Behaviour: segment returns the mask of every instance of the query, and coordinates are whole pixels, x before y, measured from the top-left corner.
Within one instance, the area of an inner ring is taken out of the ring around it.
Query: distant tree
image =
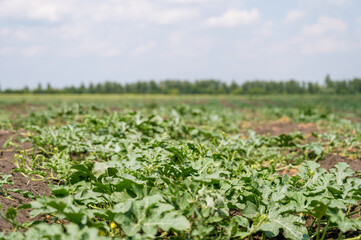
[[[32,91],[35,93],[43,93],[43,89],[41,83],[38,83],[37,88],[36,88]]]
[[[94,84],[92,83],[90,83],[88,88],[88,92],[92,94],[96,93],[95,92]]]
[[[233,80],[229,87],[229,93],[232,94],[241,94],[242,92],[242,88],[234,81]]]
[[[335,88],[334,87],[334,84],[332,80],[331,79],[330,75],[328,73],[325,78],[325,82],[326,88],[331,89]]]
[[[30,91],[29,87],[27,86],[25,86],[22,91],[24,93],[29,93]]]
[[[302,88],[300,86],[299,82],[296,81],[292,79],[290,80],[286,82],[285,81],[285,85],[286,93],[291,94],[302,93]]]
[[[153,80],[149,81],[139,81],[131,83],[122,84],[114,81],[106,81],[102,83],[95,84],[91,83],[87,86],[83,83],[78,86],[70,86],[59,89],[54,89],[49,82],[44,90],[40,82],[32,91],[27,87],[17,90],[7,89],[0,92],[9,93],[24,93],[28,92],[39,93],[71,93],[75,94],[88,93],[98,93],[105,94],[109,93],[116,94],[128,93],[139,94],[223,94],[300,94],[308,93],[310,94],[325,93],[350,94],[361,93],[361,78],[356,78],[349,80],[332,80],[328,74],[325,79],[325,85],[321,87],[318,83],[306,82],[300,82],[293,79],[286,81],[267,81],[261,80],[247,81],[241,84],[237,84],[234,80],[230,84],[214,79],[200,79],[193,82],[185,80],[168,79],[158,82]]]
[[[77,92],[83,94],[87,92],[86,90],[87,90],[84,83],[81,83],[80,87],[78,88]]]
[[[308,85],[308,89],[307,89],[309,94],[315,94],[320,92],[320,86],[316,83],[309,82]]]
[[[350,92],[348,88],[348,83],[345,81],[336,81],[332,84],[334,84],[334,88],[336,93],[339,94],[345,94]]]
[[[361,78],[355,78],[349,82],[349,88],[351,93],[361,93]]]

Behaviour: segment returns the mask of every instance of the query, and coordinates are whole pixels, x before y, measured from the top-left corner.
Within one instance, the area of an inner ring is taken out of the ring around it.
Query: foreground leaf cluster
[[[97,111],[70,111],[61,126],[52,125],[41,127],[32,124],[28,124],[29,136],[27,140],[32,142],[35,150],[31,153],[24,151],[15,158],[16,170],[33,179],[49,181],[53,195],[49,197],[42,196],[34,197],[34,201],[20,207],[32,209],[31,216],[51,216],[52,222],[41,221],[33,222],[27,231],[2,235],[0,239],[96,239],[106,238],[159,239],[244,239],[254,236],[268,238],[279,237],[289,239],[323,238],[330,229],[339,229],[341,234],[351,230],[361,230],[361,219],[353,209],[361,200],[361,179],[356,177],[346,163],[340,163],[328,172],[313,161],[323,154],[324,149],[322,143],[304,144],[300,141],[305,137],[298,133],[273,137],[262,137],[251,131],[244,135],[226,135],[222,130],[232,132],[234,126],[225,119],[227,115],[217,114],[211,110],[186,107],[172,109],[170,114],[164,116],[161,111],[150,114],[130,111],[106,113]],[[280,154],[291,147],[307,152],[296,176],[282,175],[276,172]],[[316,156],[313,160],[310,154],[311,152]],[[310,219],[313,224],[305,224]],[[55,119],[60,116],[53,113]]]

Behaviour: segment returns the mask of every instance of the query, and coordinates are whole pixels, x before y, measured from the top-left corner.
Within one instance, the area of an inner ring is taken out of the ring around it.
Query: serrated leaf
[[[297,225],[299,224],[299,220],[297,217],[293,216],[281,217],[283,216],[278,216],[278,217],[271,219],[273,218],[268,219],[265,223],[261,225],[259,229],[266,232],[267,237],[274,237],[279,235],[279,229],[283,229],[284,236],[289,239],[300,240],[306,240],[310,239],[306,228],[303,226]]]
[[[344,181],[347,177],[351,177],[352,176],[354,172],[350,169],[348,164],[344,162],[339,162],[333,167],[335,168],[330,169],[330,173],[331,171],[336,177],[336,181],[338,185],[342,185]]]

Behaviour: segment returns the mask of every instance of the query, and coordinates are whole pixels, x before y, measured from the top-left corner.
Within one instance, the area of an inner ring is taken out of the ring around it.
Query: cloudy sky
[[[240,82],[253,79],[295,79],[322,82],[328,72],[332,78],[349,79],[361,75],[361,1],[357,0],[227,0],[55,0],[0,0],[0,84],[2,88],[35,87],[39,81],[44,84],[48,82],[57,87],[75,84],[112,80],[122,82],[153,79],[158,80],[168,78],[187,79],[216,78],[229,82],[233,80]]]

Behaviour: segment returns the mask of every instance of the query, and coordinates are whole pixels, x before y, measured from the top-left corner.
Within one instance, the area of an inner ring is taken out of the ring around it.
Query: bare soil
[[[278,136],[282,134],[288,134],[292,132],[297,131],[301,132],[306,135],[306,137],[310,135],[313,132],[318,132],[319,130],[316,124],[314,123],[302,123],[300,124],[287,122],[278,121],[276,122],[265,122],[258,126],[255,131],[259,134],[261,135],[265,135],[270,134],[270,136]]]
[[[1,109],[8,113],[9,113],[9,117],[12,121],[20,117],[18,116],[28,116],[29,114],[29,112],[33,112],[39,110],[43,110],[47,108],[47,106],[43,105],[38,105],[23,103],[12,103],[14,104],[10,104],[6,105],[6,104],[1,105]]]
[[[16,167],[13,163],[14,155],[16,154],[16,150],[13,148],[3,148],[4,143],[11,137],[19,136],[11,131],[0,130],[0,173],[5,174],[11,174],[14,184],[10,185],[3,185],[3,189],[20,189],[24,191],[28,191],[33,193],[34,195],[39,196],[45,195],[48,196],[50,195],[50,190],[47,183],[42,181],[31,181],[20,173],[17,172],[13,173],[12,170]],[[6,196],[2,193],[0,193],[0,202],[3,208],[2,211],[10,207],[16,208],[23,204],[27,203],[31,201],[31,199],[25,198],[20,194],[8,192],[8,196]],[[20,223],[32,221],[29,216],[30,210],[20,210],[16,219]],[[12,225],[0,218],[0,231],[4,232],[8,231],[12,229]],[[24,149],[31,147],[31,143],[19,143],[20,147]],[[12,199],[6,198],[6,197],[10,197]]]
[[[219,99],[219,102],[224,106],[229,108],[233,110],[238,109],[240,109],[240,107],[226,99]]]
[[[344,162],[348,164],[353,171],[361,171],[361,159],[350,159],[346,157],[336,154],[328,154],[325,158],[325,159],[319,162],[321,166],[327,170],[331,169],[334,165],[340,162]]]

